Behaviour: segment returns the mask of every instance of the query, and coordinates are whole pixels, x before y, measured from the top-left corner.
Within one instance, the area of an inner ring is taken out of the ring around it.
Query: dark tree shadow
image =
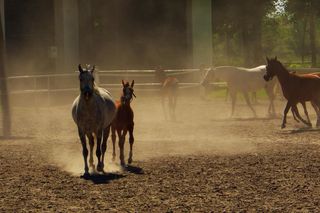
[[[93,182],[95,184],[107,184],[111,182],[113,180],[119,179],[124,177],[126,176],[122,174],[112,173],[104,173],[102,174],[95,174],[83,175],[79,178],[81,178],[85,180],[89,180]]]
[[[126,171],[127,171],[134,174],[140,174],[138,175],[144,174],[144,170],[140,167],[136,166],[128,165],[125,167]]]

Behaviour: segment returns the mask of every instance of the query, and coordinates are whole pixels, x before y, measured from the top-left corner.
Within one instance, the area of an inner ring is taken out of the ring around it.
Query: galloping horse
[[[175,111],[178,97],[178,93],[179,83],[178,79],[170,76],[168,77],[165,72],[161,67],[160,67],[156,69],[155,76],[156,80],[160,82],[161,84],[161,90],[162,106],[164,113],[166,121],[167,119],[167,112],[165,104],[165,99],[167,98],[168,100],[169,116],[172,120],[176,120]]]
[[[91,169],[94,169],[93,158],[94,136],[95,135],[97,139],[96,155],[98,160],[97,171],[103,171],[104,165],[104,159],[106,148],[106,142],[109,135],[110,125],[116,114],[116,106],[110,93],[106,90],[95,85],[93,73],[94,71],[94,65],[90,71],[89,66],[84,70],[79,63],[78,67],[80,74],[79,73],[80,87],[80,94],[74,101],[72,107],[72,117],[78,128],[78,132],[82,145],[84,162],[85,166],[84,168],[85,172],[84,175],[89,175],[89,169],[87,161],[88,151],[86,145],[86,136],[89,140],[90,150],[90,157],[89,161]],[[101,142],[102,136],[103,138],[102,145]],[[102,158],[101,155],[101,148],[102,150]]]
[[[227,82],[228,88],[232,101],[232,109],[231,116],[233,116],[238,91],[239,92],[243,93],[246,102],[249,107],[252,111],[255,117],[256,113],[250,102],[248,94],[249,92],[253,92],[258,90],[264,88],[269,98],[270,103],[268,109],[268,113],[274,115],[275,113],[274,103],[273,102],[275,97],[274,93],[275,81],[269,82],[271,83],[266,83],[262,78],[265,72],[265,64],[257,67],[250,69],[239,67],[227,66],[223,66],[209,69],[200,84],[206,86],[210,81],[218,79]]]
[[[320,78],[315,75],[298,75],[291,73],[282,65],[280,61],[277,60],[277,56],[273,59],[267,59],[266,75],[265,73],[264,78],[267,81],[271,80],[275,76],[277,76],[281,86],[283,93],[284,97],[288,100],[285,108],[284,113],[283,121],[281,127],[285,129],[286,123],[286,117],[288,112],[291,107],[296,107],[297,103],[301,103],[309,101],[319,109],[320,105]],[[316,110],[317,116],[317,126],[320,125],[319,119],[319,115],[318,110]]]
[[[304,120],[300,115],[297,107],[296,106],[292,106],[291,109],[293,116],[294,120],[298,122],[301,121],[308,126],[312,127],[311,121],[309,117],[308,112],[306,106],[306,102],[302,101],[303,102],[300,102],[303,107],[305,115],[306,115],[307,119],[307,121]],[[317,78],[320,78],[320,73],[311,73],[307,74],[298,74],[296,75],[305,76],[309,76]],[[315,111],[317,115],[320,114],[320,112],[316,104],[311,101],[311,104]],[[290,73],[296,74],[296,72],[292,72]]]
[[[124,157],[124,148],[125,138],[128,131],[129,131],[129,137],[130,149],[128,161],[128,165],[132,163],[132,155],[133,155],[132,151],[134,140],[133,132],[134,128],[134,114],[132,109],[130,105],[130,103],[135,96],[133,88],[134,84],[134,79],[131,84],[130,86],[129,82],[126,82],[126,83],[122,80],[123,89],[123,93],[120,99],[121,100],[117,102],[117,113],[115,118],[111,126],[112,133],[113,151],[113,160],[115,160],[115,156],[116,156],[115,152],[116,132],[117,131],[118,136],[119,140],[120,156],[120,161],[122,166],[126,165],[125,164]]]

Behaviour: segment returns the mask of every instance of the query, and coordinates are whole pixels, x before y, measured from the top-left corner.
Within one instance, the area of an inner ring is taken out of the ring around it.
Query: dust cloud
[[[179,97],[176,114],[178,120],[174,121],[167,121],[164,117],[160,98],[149,95],[144,95],[137,93],[137,98],[133,100],[132,107],[135,113],[135,128],[134,133],[135,141],[133,151],[133,164],[138,161],[145,161],[154,160],[171,156],[200,155],[229,155],[246,154],[250,153],[254,154],[257,150],[255,138],[248,137],[244,137],[239,124],[233,125],[229,118],[230,108],[230,103],[225,103],[224,100],[204,101],[195,95],[189,96],[183,95]],[[51,107],[13,107],[14,123],[24,122],[23,128],[18,130],[17,134],[27,134],[34,137],[30,145],[39,145],[46,162],[62,169],[73,175],[78,175],[82,173],[84,168],[81,145],[78,136],[76,127],[71,117],[71,106],[72,100],[70,100],[70,105]],[[117,156],[115,162],[111,161],[112,151],[112,146],[111,137],[109,137],[105,162],[105,167],[107,172],[121,172],[119,157],[119,150],[116,142],[116,147]],[[237,110],[244,117],[250,117],[251,113],[246,106],[240,104]],[[125,146],[125,158],[128,158],[128,137]],[[96,165],[95,147],[93,157]]]

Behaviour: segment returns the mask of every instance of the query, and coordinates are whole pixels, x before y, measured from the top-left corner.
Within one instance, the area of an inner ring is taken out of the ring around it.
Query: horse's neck
[[[281,85],[282,86],[288,85],[287,84],[290,77],[290,74],[286,69],[282,68],[278,70],[280,71],[276,73],[278,74],[276,74]]]
[[[96,96],[96,94],[92,94],[94,95],[88,100],[85,100],[85,97],[82,95],[80,95],[80,101],[79,99],[80,105],[81,107],[87,110],[93,109],[97,107]]]

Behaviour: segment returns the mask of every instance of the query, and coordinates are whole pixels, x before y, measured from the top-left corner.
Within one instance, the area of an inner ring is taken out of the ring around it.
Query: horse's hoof
[[[285,124],[282,124],[281,129],[283,129],[287,126]]]
[[[132,159],[130,159],[132,158],[128,159],[128,164],[131,164],[132,163]]]
[[[97,167],[97,171],[99,172],[103,172],[104,166],[103,164],[98,164]]]
[[[81,177],[81,178],[86,179],[88,179],[90,176],[91,175],[87,172],[85,172]]]
[[[125,167],[126,165],[124,161],[122,161],[121,164],[122,167]]]

